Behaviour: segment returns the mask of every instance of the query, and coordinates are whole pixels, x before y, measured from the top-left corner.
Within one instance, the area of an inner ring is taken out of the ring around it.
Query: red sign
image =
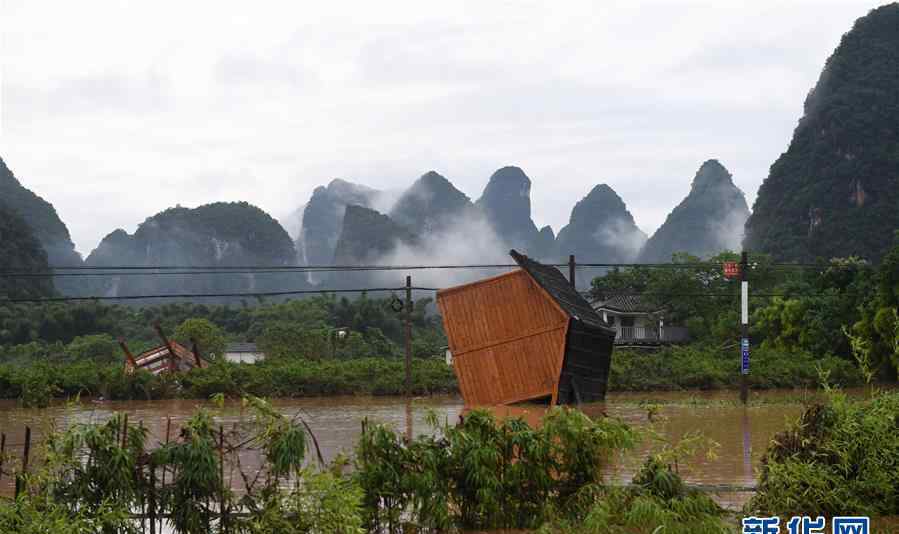
[[[740,267],[739,263],[735,262],[723,262],[723,270],[725,278],[734,278],[739,277],[740,273]]]

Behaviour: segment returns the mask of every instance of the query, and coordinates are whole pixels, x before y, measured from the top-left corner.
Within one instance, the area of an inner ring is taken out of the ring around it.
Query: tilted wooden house
[[[605,396],[615,333],[556,268],[539,263],[513,250],[511,254],[521,269],[480,281],[438,291],[437,301],[443,320],[455,371],[466,406],[509,404],[526,401],[542,401],[554,404],[599,401]]]

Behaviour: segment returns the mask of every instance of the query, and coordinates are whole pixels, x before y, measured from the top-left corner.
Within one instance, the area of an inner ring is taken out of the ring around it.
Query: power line
[[[38,271],[17,270],[3,269],[0,273],[24,273],[35,272],[47,274],[55,274],[59,271],[92,271],[96,270],[107,271],[182,270],[188,271],[199,270],[230,271],[238,270],[249,271],[269,270],[278,272],[285,271],[315,272],[337,270],[335,271],[358,270],[414,270],[437,269],[476,269],[499,268],[519,268],[517,264],[504,263],[502,264],[459,264],[437,265],[278,265],[256,266],[220,266],[156,265],[150,266],[130,265],[108,266],[51,266],[46,269]],[[545,264],[556,267],[561,267],[568,264]]]
[[[10,278],[76,277],[81,276],[148,276],[177,275],[262,274],[385,271],[472,269],[500,269],[519,268],[517,264],[499,264],[402,265],[357,265],[267,266],[147,266],[128,265],[116,266],[57,266],[42,270],[0,270],[0,278]],[[577,263],[574,266],[579,269],[643,268],[660,269],[718,269],[722,267],[720,263]],[[763,267],[778,270],[789,270],[797,268],[822,269],[839,266],[816,264],[768,264]],[[567,267],[567,263],[545,264],[555,267]]]
[[[209,293],[175,294],[134,295],[116,296],[78,296],[31,298],[0,298],[0,303],[46,303],[80,301],[130,300],[163,299],[222,298],[257,297],[268,297],[315,294],[356,293],[383,292],[404,291],[406,287],[392,288],[378,288],[344,289],[327,289],[283,291],[242,293]],[[413,287],[412,290],[425,291],[436,291],[436,288]]]

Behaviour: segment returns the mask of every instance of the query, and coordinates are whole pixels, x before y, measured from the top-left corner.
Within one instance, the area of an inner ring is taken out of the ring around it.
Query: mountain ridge
[[[716,159],[709,159],[702,163],[693,179],[689,193],[668,215],[663,223],[646,242],[638,257],[638,263],[657,263],[671,261],[673,253],[684,252],[700,257],[707,257],[728,249],[738,248],[742,237],[742,229],[750,212],[743,193],[733,182],[731,173]]]
[[[894,231],[899,225],[899,125],[899,7],[896,3],[874,9],[856,21],[827,60],[819,78],[804,102],[803,113],[786,150],[771,166],[768,175],[761,185],[746,227],[746,247],[768,253],[781,261],[812,261],[818,258],[857,256],[877,261],[892,244]]]

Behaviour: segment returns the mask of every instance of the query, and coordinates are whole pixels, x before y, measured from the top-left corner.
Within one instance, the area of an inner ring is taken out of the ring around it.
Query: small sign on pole
[[[739,277],[740,273],[740,267],[739,263],[735,262],[723,262],[723,273],[726,278],[735,278]]]
[[[750,343],[749,338],[743,337],[741,340],[741,352],[742,356],[741,363],[741,374],[745,375],[749,375],[750,351]]]

